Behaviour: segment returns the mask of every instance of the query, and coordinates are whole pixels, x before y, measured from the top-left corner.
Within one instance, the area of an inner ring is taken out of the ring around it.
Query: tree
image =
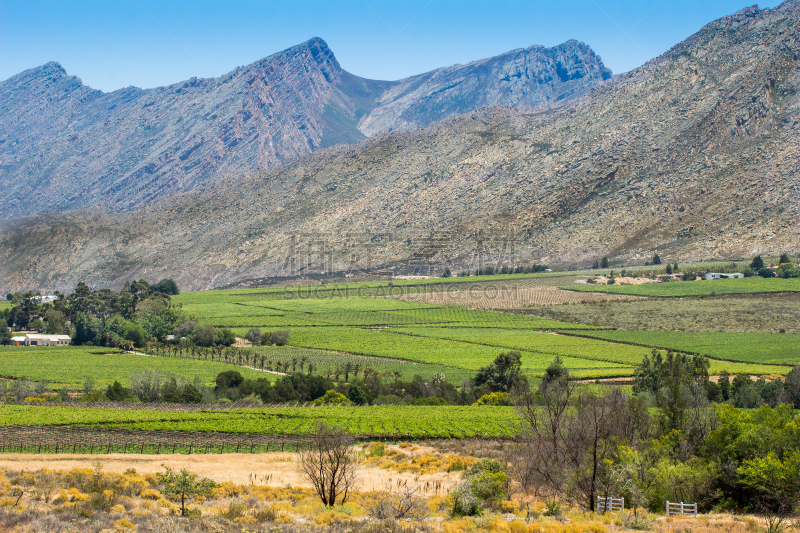
[[[215,328],[211,325],[203,325],[194,329],[192,336],[195,344],[206,347],[213,346],[215,338]]]
[[[166,278],[161,280],[157,283],[149,287],[149,291],[151,294],[156,293],[160,293],[168,295],[178,295],[179,291],[178,287],[175,281],[168,278]]]
[[[355,487],[357,478],[358,460],[357,453],[352,449],[353,439],[342,427],[319,421],[311,437],[310,443],[298,453],[298,463],[301,474],[309,481],[325,506],[332,506],[345,503],[351,492]]]
[[[720,389],[723,401],[727,401],[731,398],[730,390],[731,392],[730,373],[723,369],[720,373],[718,382]]]
[[[245,339],[250,342],[254,345],[257,345],[261,343],[262,333],[259,328],[250,328],[245,335]]]
[[[793,404],[796,409],[800,409],[800,366],[795,366],[786,376],[784,385],[784,389],[787,401],[792,404]]]
[[[244,380],[243,376],[238,371],[230,370],[219,373],[216,378],[216,390],[222,390],[239,387]]]
[[[662,261],[658,253],[655,253],[653,257],[652,263],[655,265],[659,265],[663,262]]]
[[[772,269],[765,267],[763,267],[757,270],[757,272],[758,276],[764,278],[771,278],[775,277],[775,273]]]
[[[207,478],[203,478],[199,480],[197,474],[191,473],[186,469],[181,469],[179,473],[174,473],[171,468],[162,464],[166,472],[156,474],[158,479],[164,486],[163,492],[166,494],[173,494],[180,495],[181,501],[181,516],[186,516],[186,511],[185,506],[186,500],[195,495],[201,495],[205,496],[210,494],[214,488],[218,487],[218,484]]]
[[[794,515],[800,507],[800,500],[798,496],[800,492],[800,451],[786,452],[782,460],[776,453],[771,451],[765,456],[744,461],[743,465],[738,469],[741,483],[751,491],[755,509],[763,515],[768,527],[768,533],[776,533],[780,531],[783,522]]]
[[[270,340],[271,344],[275,344],[277,346],[282,346],[287,345],[289,341],[291,336],[291,330],[278,330],[270,334]]]
[[[353,385],[349,387],[347,396],[349,400],[358,405],[365,405],[369,403],[365,392],[362,388],[357,385]]]
[[[779,260],[779,264],[790,263],[790,260],[788,254],[784,253],[783,252],[780,256]]]
[[[604,256],[602,259],[600,267],[605,269],[609,267],[609,262],[608,258]]]
[[[203,394],[198,388],[191,384],[187,384],[183,388],[180,395],[179,401],[182,403],[202,403],[203,399]]]
[[[449,267],[445,267],[441,276],[440,277],[444,278],[448,278],[452,276],[451,269],[450,271]]]
[[[796,278],[800,277],[800,270],[791,263],[786,262],[781,264],[780,265],[776,272],[777,276],[783,278]]]
[[[6,345],[11,343],[11,338],[12,334],[5,321],[0,318],[0,345]]]
[[[215,331],[214,338],[214,343],[220,345],[226,346],[230,346],[236,342],[236,338],[235,334],[232,329],[227,328],[223,328]]]
[[[520,459],[515,465],[518,471],[516,477],[525,490],[540,489],[550,492],[553,499],[565,492],[568,480],[567,467],[567,414],[575,392],[575,384],[569,381],[569,373],[557,356],[548,367],[536,393],[530,392],[522,396],[518,409],[525,424],[528,443],[520,449]]]
[[[130,390],[122,386],[119,382],[115,380],[113,384],[108,385],[106,396],[110,401],[123,401],[127,399],[131,396]]]
[[[490,392],[510,392],[518,388],[527,388],[527,381],[521,372],[521,355],[519,351],[513,350],[512,351],[501,353],[496,358],[489,366],[481,368],[476,374],[472,381],[473,388],[486,388]]]
[[[673,273],[673,269],[671,264],[667,264],[666,269],[666,274],[670,275]]]
[[[67,334],[68,329],[66,316],[61,311],[54,309],[48,309],[45,313],[45,320],[47,323],[46,333],[50,334]]]
[[[763,268],[764,268],[764,264],[763,260],[760,255],[756,255],[758,256],[754,257],[750,265],[750,266],[754,271],[758,271]]]

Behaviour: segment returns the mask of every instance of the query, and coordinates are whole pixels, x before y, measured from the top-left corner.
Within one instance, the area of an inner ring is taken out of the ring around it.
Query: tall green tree
[[[490,365],[482,368],[478,371],[472,381],[472,386],[477,389],[488,389],[489,392],[510,392],[520,388],[527,388],[527,381],[521,372],[521,355],[519,351],[513,350],[512,351],[500,353]]]

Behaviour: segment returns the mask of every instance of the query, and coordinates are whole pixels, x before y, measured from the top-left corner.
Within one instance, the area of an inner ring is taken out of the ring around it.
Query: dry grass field
[[[596,302],[621,301],[639,300],[643,298],[633,296],[604,293],[583,293],[565,290],[548,286],[521,286],[517,285],[507,286],[499,284],[487,287],[483,286],[463,287],[457,290],[422,292],[411,293],[392,297],[410,302],[440,305],[450,305],[475,309],[519,308],[531,306],[547,306]]]

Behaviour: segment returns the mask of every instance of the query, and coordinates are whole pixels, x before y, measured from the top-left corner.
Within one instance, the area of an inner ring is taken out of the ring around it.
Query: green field
[[[649,331],[601,331],[590,333],[594,337],[616,341],[626,342],[695,353],[701,353],[713,358],[746,363],[786,365],[800,365],[800,335],[790,334],[724,333],[653,332]]]
[[[557,330],[595,330],[599,327],[532,316],[402,301],[394,299],[369,296],[376,287],[386,290],[393,289],[373,282],[350,287],[325,285],[299,288],[246,289],[184,293],[175,298],[185,310],[203,322],[233,328],[237,336],[243,336],[249,328],[258,327],[265,332],[289,328],[292,332],[290,344],[297,347],[339,352],[343,359],[364,356],[390,359],[374,361],[375,369],[384,373],[398,371],[407,377],[416,374],[427,377],[440,372],[451,382],[456,384],[493,360],[502,350],[515,349],[522,352],[523,371],[530,377],[539,377],[557,354],[562,357],[573,375],[582,379],[630,375],[649,349],[613,342],[613,336],[584,339],[547,333]],[[765,374],[788,371],[743,360],[730,371]],[[537,278],[529,276],[521,282],[552,281],[556,276]],[[414,361],[420,366],[399,368],[398,360]],[[666,286],[702,286],[703,282],[660,284]],[[731,281],[761,282],[784,281],[750,278]],[[614,303],[602,303],[603,308],[613,308]],[[717,363],[712,363],[712,370],[719,370]],[[328,363],[326,371],[336,368]]]
[[[455,341],[438,338],[433,334],[429,336],[418,336],[392,331],[375,331],[350,328],[307,328],[294,331],[292,343],[309,347],[332,346],[339,350],[353,352],[359,350],[364,353],[386,357],[404,358],[426,363],[442,364],[470,370],[470,376],[481,367],[486,365],[505,349],[501,346],[487,346],[469,342]],[[583,376],[595,369],[598,376],[615,376],[632,374],[632,366],[598,361],[591,362],[580,358],[566,358],[563,363],[572,370],[579,370]],[[523,351],[522,356],[523,371],[528,375],[541,376],[554,357],[554,354]],[[442,328],[445,332],[455,334],[473,331],[472,329]],[[587,341],[587,343],[617,347],[622,345],[599,341]],[[437,332],[437,328],[418,328],[423,332]],[[642,354],[640,361],[646,350],[638,349]],[[511,332],[519,333],[518,329]],[[632,347],[624,346],[626,350]]]
[[[285,408],[242,409],[190,412],[84,408],[49,406],[18,406],[0,405],[0,425],[35,426],[68,426],[232,433],[237,434],[298,435],[309,434],[318,419],[345,427],[350,433],[376,436],[380,435],[416,438],[511,437],[516,435],[519,418],[514,407],[426,406],[401,406]]]
[[[223,363],[185,359],[154,357],[124,353],[109,348],[82,346],[69,346],[67,347],[0,347],[0,377],[15,379],[29,379],[35,382],[47,380],[53,389],[65,388],[82,390],[84,381],[88,377],[92,377],[96,387],[104,387],[116,380],[125,386],[130,386],[130,373],[156,369],[187,378],[191,382],[197,377],[206,385],[214,384],[218,373],[229,370],[236,370],[248,378],[268,377],[272,380],[275,375]]]
[[[540,376],[556,354],[571,356],[558,346],[554,336],[537,335],[537,348],[519,348],[517,343],[500,343],[502,337],[530,336],[540,331],[553,331],[561,329],[593,330],[597,327],[513,314],[411,302],[371,296],[377,284],[358,284],[354,287],[313,286],[322,291],[311,297],[302,297],[305,287],[285,293],[282,288],[216,291],[181,294],[174,299],[199,321],[221,327],[231,327],[240,338],[251,328],[259,328],[264,332],[291,329],[291,346],[338,352],[342,361],[359,356],[382,358],[368,363],[381,373],[400,372],[407,378],[417,375],[428,377],[442,372],[450,382],[457,384],[491,362],[503,349],[516,348],[523,350],[523,371],[530,376]],[[584,357],[569,357],[565,362],[577,377],[631,376],[634,364],[645,354],[643,349],[637,358],[630,347],[599,341],[579,341],[567,339],[559,342],[594,346],[600,351],[615,350],[629,355],[621,362],[589,354]],[[497,331],[492,335],[496,342],[481,344],[468,337],[475,327]],[[418,330],[431,329],[430,335],[422,334],[409,335],[404,331],[389,328],[408,327]],[[321,369],[331,370],[336,367],[318,358],[311,361]],[[416,363],[412,368],[400,360]],[[454,337],[450,339],[441,331],[446,331]],[[552,340],[553,346],[547,347],[547,340]]]
[[[631,366],[638,364],[649,351],[643,348],[576,337],[571,337],[536,331],[489,329],[476,327],[467,329],[441,328],[396,328],[391,330],[413,336],[437,338],[515,350],[535,352],[541,354],[548,355],[550,360],[556,355]]]
[[[603,292],[641,296],[662,297],[681,297],[732,294],[766,293],[781,292],[800,292],[800,278],[792,278],[788,279],[778,278],[769,279],[756,277],[747,278],[701,281],[657,283],[636,285],[589,285],[577,287],[573,286],[564,287],[565,289],[588,292]]]

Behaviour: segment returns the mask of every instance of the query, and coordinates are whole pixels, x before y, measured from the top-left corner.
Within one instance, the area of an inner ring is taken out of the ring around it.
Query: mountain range
[[[586,45],[573,40],[553,48],[535,46],[464,65],[456,65],[394,82],[367,80],[344,71],[324,40],[316,38],[215,79],[190,79],[174,85],[145,90],[131,87],[107,93],[91,89],[54,62],[29,70],[0,83],[0,183],[6,195],[2,218],[95,206],[117,212],[140,207],[161,197],[254,169],[271,170],[292,159],[341,143],[353,143],[385,131],[404,131],[488,105],[532,106],[571,100],[611,76],[597,55]]]
[[[501,76],[490,91],[495,73],[547,51],[536,47],[398,82],[363,82],[357,92],[375,106],[351,105],[353,116],[335,109],[351,123],[326,119],[314,126],[321,140],[328,130],[337,132],[337,146],[300,148],[274,166],[263,162],[225,171],[235,152],[220,150],[220,166],[213,176],[175,187],[167,180],[157,192],[138,195],[135,183],[120,179],[93,202],[54,204],[35,216],[19,216],[38,211],[19,201],[0,227],[0,290],[70,288],[79,280],[115,288],[128,279],[174,277],[184,290],[254,284],[266,277],[366,266],[385,268],[405,262],[450,264],[457,270],[485,254],[503,255],[510,245],[518,260],[583,266],[602,256],[628,263],[647,260],[656,252],[668,261],[800,252],[800,101],[797,94],[800,81],[800,0],[790,0],[773,9],[748,8],[708,24],[695,35],[637,69],[611,78],[596,56],[578,42],[562,45],[596,61],[550,63],[556,76]],[[440,87],[480,87],[474,106],[456,109],[457,96],[440,105],[427,105],[440,94],[431,88],[445,75],[462,82],[441,82]],[[55,185],[41,177],[26,185],[34,192]],[[131,189],[135,198],[113,203],[110,199]],[[519,92],[498,84],[516,81],[521,83]],[[320,117],[335,107],[326,99]],[[89,209],[57,211],[75,205]],[[530,91],[531,83],[547,91]]]

